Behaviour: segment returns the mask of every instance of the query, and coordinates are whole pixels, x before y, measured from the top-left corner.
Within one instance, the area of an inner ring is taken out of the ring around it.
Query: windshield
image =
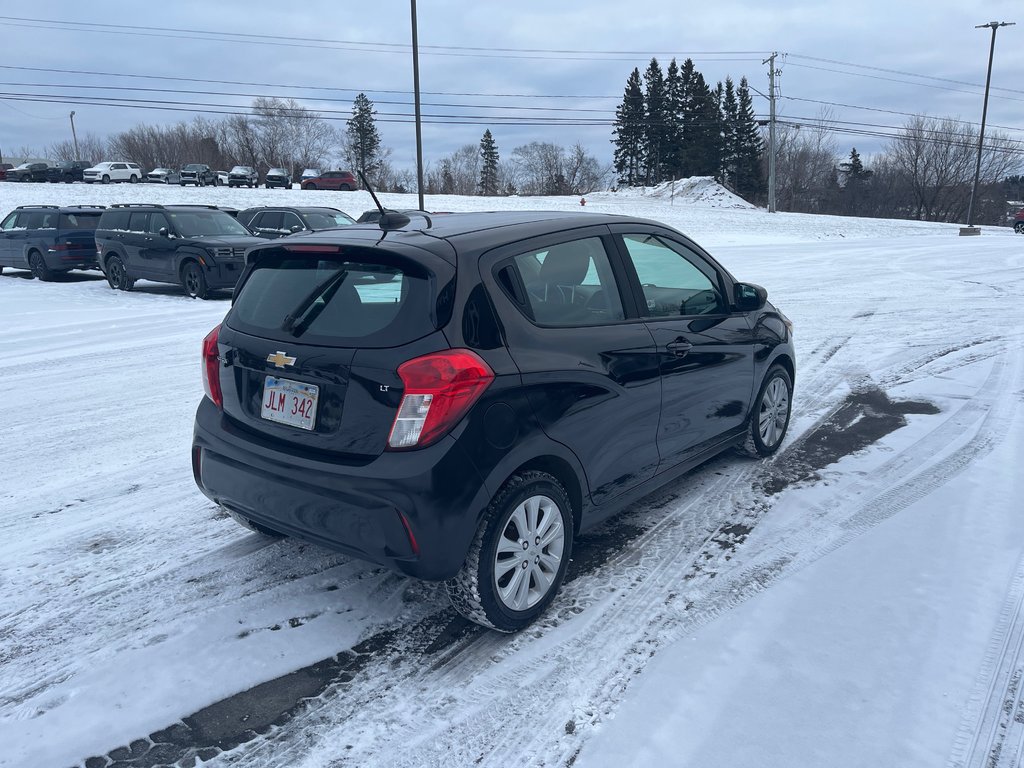
[[[32,164],[30,163],[24,163],[17,166],[17,169],[26,169],[30,168]]]
[[[167,211],[175,231],[181,237],[194,238],[224,236],[248,236],[252,234],[226,212],[218,210],[193,210],[188,211]]]
[[[337,211],[328,211],[317,211],[305,212],[303,215],[309,227],[314,230],[327,229],[348,226],[355,223],[353,219],[343,212]]]
[[[192,171],[196,171],[203,170],[204,166],[200,164],[190,164],[185,166],[183,170]]]
[[[277,168],[273,168],[267,171],[268,175],[288,175],[288,172],[284,169]]]
[[[250,173],[252,169],[248,167],[242,166],[235,166],[231,171],[231,173]]]

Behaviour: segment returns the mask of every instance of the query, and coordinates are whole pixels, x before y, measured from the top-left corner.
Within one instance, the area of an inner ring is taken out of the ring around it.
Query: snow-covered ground
[[[112,292],[96,275],[43,284],[11,269],[0,275],[0,448],[0,766],[136,765],[339,766],[507,765],[554,766],[1014,766],[1024,757],[1024,472],[1024,238],[994,227],[980,237],[958,238],[955,225],[782,214],[739,208],[697,184],[693,196],[619,191],[586,196],[586,209],[646,216],[679,227],[711,250],[740,278],[761,283],[795,323],[799,359],[793,424],[782,452],[766,463],[725,455],[634,506],[578,543],[568,582],[548,615],[532,629],[512,637],[476,629],[453,614],[439,585],[422,583],[295,541],[269,541],[235,526],[193,487],[188,452],[193,411],[201,395],[199,341],[227,310],[227,300],[193,301],[173,287],[141,282],[133,293]],[[24,203],[204,202],[241,207],[285,201],[334,205],[356,215],[372,204],[366,193],[127,186],[0,184],[0,214]],[[427,198],[432,210],[531,208],[580,210],[579,198]],[[383,195],[387,205],[413,208],[416,196]]]

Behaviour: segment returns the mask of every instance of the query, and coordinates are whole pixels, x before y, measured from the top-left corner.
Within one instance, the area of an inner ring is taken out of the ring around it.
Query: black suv
[[[217,173],[205,164],[188,164],[183,167],[179,174],[179,183],[182,187],[188,184],[192,184],[196,186],[218,185]]]
[[[34,277],[41,280],[51,280],[56,274],[75,269],[97,269],[97,264],[94,234],[104,206],[77,206],[65,207],[36,205],[18,207],[0,222],[0,273],[4,266],[30,269]]]
[[[291,189],[292,185],[291,173],[287,169],[281,168],[270,168],[265,175],[265,185],[267,189],[278,187],[286,189]]]
[[[99,263],[112,289],[131,290],[137,279],[180,284],[188,295],[206,299],[214,288],[233,288],[243,270],[245,249],[264,242],[256,238],[229,213],[214,206],[186,205],[120,204],[112,206],[104,212],[94,236]]]
[[[599,214],[518,212],[447,215],[431,221],[390,212],[380,223],[294,236],[251,250],[230,311],[203,342],[205,397],[196,414],[192,455],[194,477],[201,490],[242,524],[262,533],[291,535],[426,579],[445,580],[452,604],[468,619],[506,632],[526,626],[552,602],[572,553],[573,536],[725,449],[736,446],[763,457],[779,449],[788,426],[795,370],[791,325],[758,285],[738,282],[698,245],[677,231],[652,221]]]
[[[90,168],[93,164],[87,161],[66,161],[47,169],[47,181],[54,183],[71,183],[75,181],[84,181],[83,172],[86,168]]]
[[[6,181],[29,182],[42,182],[47,181],[49,164],[45,162],[36,162],[34,163],[23,163],[6,171]]]
[[[253,168],[248,166],[235,166],[230,171],[228,177],[228,185],[231,187],[239,186],[258,187],[259,183],[259,179],[257,171]]]
[[[350,226],[356,222],[347,214],[333,207],[256,207],[247,209],[238,214],[238,220],[249,228],[256,236],[266,239],[273,239],[305,231],[313,231]]]

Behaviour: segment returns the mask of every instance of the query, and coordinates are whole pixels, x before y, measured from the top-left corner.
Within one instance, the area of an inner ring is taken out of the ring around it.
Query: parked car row
[[[259,187],[261,182],[258,171],[250,166],[236,166],[229,171],[217,171],[206,164],[196,163],[187,164],[180,171],[167,167],[158,167],[146,174],[137,163],[123,162],[104,162],[94,165],[87,161],[69,161],[52,166],[45,162],[27,162],[17,166],[7,163],[0,164],[0,181],[33,182],[65,182],[83,181],[87,183],[142,182],[202,186]],[[305,169],[299,179],[300,189],[351,191],[359,188],[358,179],[349,171],[321,171],[317,169]],[[291,189],[293,184],[291,172],[284,168],[270,168],[264,176],[266,189],[277,188]]]
[[[301,233],[354,225],[355,221],[343,211],[326,207],[256,207],[243,210],[207,205],[118,204],[111,206],[67,206],[41,205],[19,206],[0,222],[0,274],[5,266],[30,270],[35,278],[46,281],[73,269],[100,269],[114,289],[131,290],[137,279],[180,284],[188,295],[206,299],[212,290],[233,287],[238,278],[246,249],[265,241]]]

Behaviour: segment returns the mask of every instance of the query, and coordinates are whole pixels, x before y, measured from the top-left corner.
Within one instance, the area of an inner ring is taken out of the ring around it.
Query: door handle
[[[684,339],[680,338],[666,345],[666,349],[678,357],[684,357],[691,350],[693,345]]]

